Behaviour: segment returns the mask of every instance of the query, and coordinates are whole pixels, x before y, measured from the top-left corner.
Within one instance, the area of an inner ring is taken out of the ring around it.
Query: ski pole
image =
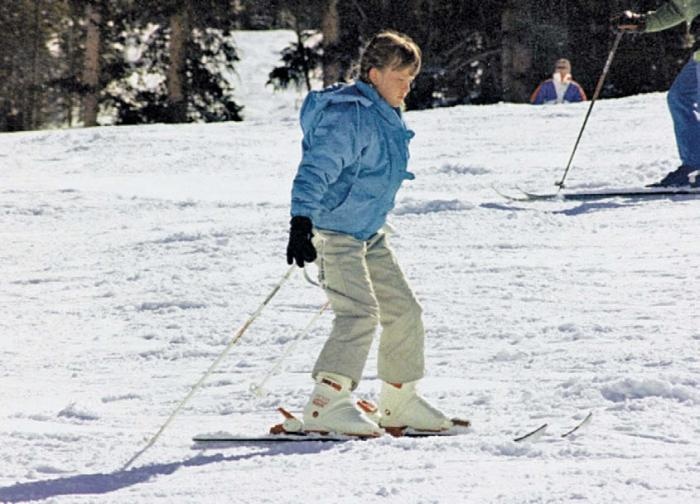
[[[616,36],[613,46],[608,55],[607,60],[602,73],[598,81],[587,112],[577,138],[562,178],[556,185],[559,186],[559,191],[564,188],[564,181],[570,169],[574,156],[592,110],[595,103],[602,89],[606,77],[608,73],[613,59],[624,32],[619,31]]]
[[[170,423],[218,365],[247,329],[259,315],[264,308],[289,278],[296,268],[296,266],[292,265],[258,308],[248,319],[235,334],[227,345],[199,380],[193,386],[190,391],[178,405],[158,431],[151,438],[146,445],[122,466],[121,470],[125,470],[149,448],[154,444]]]
[[[324,312],[330,306],[330,302],[326,302],[316,313],[309,322],[302,330],[298,332],[293,341],[286,349],[274,365],[263,378],[259,383],[251,383],[249,388],[251,392],[260,398],[264,397],[268,392],[263,387],[271,377],[276,374],[287,356],[294,350],[302,338],[311,328]]]
[[[263,388],[266,383],[273,375],[277,373],[283,362],[286,358],[296,347],[301,338],[305,335],[320,317],[330,306],[330,302],[326,302],[303,329],[295,335],[293,342],[290,344],[270,370],[259,383],[251,383],[249,387],[250,391],[259,398],[264,397],[268,392]],[[305,279],[311,284],[317,287],[321,287],[321,285],[310,278],[305,266],[303,272]]]

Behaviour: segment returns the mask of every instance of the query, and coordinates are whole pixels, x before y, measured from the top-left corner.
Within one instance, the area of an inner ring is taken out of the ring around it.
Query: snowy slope
[[[240,59],[235,66],[235,75],[230,76],[234,90],[235,98],[239,105],[244,105],[243,116],[248,121],[295,118],[306,93],[293,88],[281,92],[277,91],[270,85],[266,86],[271,70],[276,67],[281,65],[280,51],[296,41],[296,36],[294,32],[287,30],[272,30],[270,31],[243,31],[235,32],[234,39]],[[312,85],[320,88],[320,83],[313,81]]]
[[[259,400],[250,392],[324,301],[323,293],[295,275],[157,441],[128,471],[119,468],[142,448],[284,274],[289,189],[299,157],[300,132],[287,96],[270,95],[271,107],[287,112],[242,123],[103,128],[0,135],[0,503],[44,499],[58,503],[326,502],[689,503],[700,501],[700,328],[697,317],[700,200],[689,198],[515,204],[502,200],[490,187],[549,190],[561,175],[588,104],[537,108],[506,104],[408,113],[407,120],[416,131],[410,168],[418,177],[401,189],[393,217],[393,246],[425,310],[427,371],[422,391],[443,410],[473,419],[473,434],[449,439],[394,439],[338,444],[302,443],[291,446],[197,449],[189,438],[207,432],[261,433],[278,420],[277,405],[300,411],[312,387],[308,373],[330,327],[331,315],[324,315],[268,384],[269,395]],[[572,189],[640,185],[657,179],[678,163],[663,93],[597,103],[567,182]],[[379,388],[373,351],[358,394],[376,400]],[[517,444],[511,438],[548,421],[549,433],[535,443]],[[557,436],[593,410],[593,423],[569,440]]]

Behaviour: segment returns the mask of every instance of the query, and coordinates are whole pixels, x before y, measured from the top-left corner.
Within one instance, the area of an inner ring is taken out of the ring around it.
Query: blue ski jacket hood
[[[359,81],[351,85],[341,84],[308,94],[301,108],[300,121],[304,136],[302,143],[302,158],[292,188],[291,216],[308,216],[316,228],[345,233],[361,240],[367,240],[384,225],[388,213],[394,206],[396,194],[403,180],[415,178],[406,168],[409,158],[408,145],[414,133],[406,127],[399,109],[392,108],[369,84]]]

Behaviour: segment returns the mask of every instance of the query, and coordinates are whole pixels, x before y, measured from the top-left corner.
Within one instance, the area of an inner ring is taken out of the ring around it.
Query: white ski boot
[[[362,411],[356,407],[351,395],[352,380],[347,377],[332,373],[324,373],[318,374],[312,395],[304,410],[303,415],[304,431],[311,432],[331,433],[362,437],[379,437],[385,432]]]
[[[407,429],[416,431],[439,432],[447,431],[453,427],[453,422],[419,395],[416,390],[416,381],[400,384],[391,384],[383,381],[379,403],[379,408],[381,415],[379,425],[392,435],[399,436]]]

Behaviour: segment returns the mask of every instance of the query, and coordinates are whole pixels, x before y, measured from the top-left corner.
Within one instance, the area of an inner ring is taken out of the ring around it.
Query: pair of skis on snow
[[[243,436],[224,433],[198,435],[193,438],[194,442],[200,445],[216,445],[239,444],[305,442],[311,441],[330,442],[342,442],[360,439],[374,439],[332,433],[312,432],[303,431],[303,424],[293,415],[282,408],[278,408],[285,418],[283,423],[274,425],[268,434],[256,436]],[[470,431],[471,421],[462,419],[452,419],[453,427],[445,431],[423,431],[408,429],[393,429],[388,431],[391,436],[398,437],[420,438],[433,437],[444,437],[468,434]],[[513,439],[514,442],[533,442],[544,436],[549,426],[547,422],[534,429]],[[559,436],[563,438],[567,438],[585,426],[591,421],[593,413],[589,412],[585,418]]]
[[[570,192],[534,193],[526,191],[516,187],[518,195],[508,194],[503,192],[497,188],[492,186],[493,189],[502,197],[510,201],[518,201],[522,202],[537,201],[590,201],[615,198],[640,199],[651,198],[665,198],[678,196],[695,197],[700,196],[700,188],[682,187],[654,187],[632,188],[612,189],[584,192]]]
[[[546,432],[549,425],[547,422],[537,428],[513,439],[514,442],[534,441],[543,436]],[[567,438],[588,424],[592,419],[593,413],[589,412],[583,419],[568,430],[561,434],[560,435],[561,438]]]
[[[374,439],[373,435],[365,437],[328,432],[312,432],[304,430],[302,421],[280,406],[277,410],[283,415],[284,421],[271,427],[268,434],[256,436],[239,436],[226,433],[197,435],[192,439],[197,443],[203,444],[212,443],[218,444],[237,443],[272,443],[279,442],[312,441],[339,442],[362,439]],[[415,437],[452,436],[468,433],[472,423],[465,419],[452,418],[452,429],[444,431],[423,431],[406,428],[386,428],[386,433],[394,437]],[[365,411],[376,411],[376,406],[367,401],[360,400],[357,405]]]

